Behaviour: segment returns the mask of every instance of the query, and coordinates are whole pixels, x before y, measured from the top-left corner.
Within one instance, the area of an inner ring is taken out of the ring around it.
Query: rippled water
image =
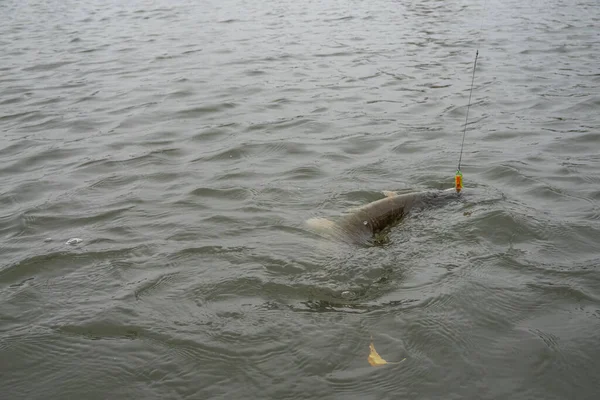
[[[599,393],[600,347],[600,57],[600,6],[594,0],[506,1],[263,1],[23,1],[0,1],[0,226],[2,257],[0,268],[0,391],[6,399],[122,398],[167,399],[351,398],[596,399]],[[383,196],[381,190],[415,190],[451,187],[458,157],[476,48],[480,50],[463,160],[465,200],[412,215],[392,230],[385,246],[350,246],[326,240],[305,228],[306,218],[334,216]],[[371,339],[383,359],[402,362],[373,368],[367,362]]]

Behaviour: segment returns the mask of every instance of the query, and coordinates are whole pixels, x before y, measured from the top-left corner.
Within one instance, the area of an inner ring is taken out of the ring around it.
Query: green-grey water
[[[505,1],[443,0],[197,1],[3,0],[0,4],[0,389],[2,399],[597,399],[600,393],[600,30],[600,5],[594,0]],[[380,192],[451,188],[459,154],[475,50],[480,49],[462,165],[465,186],[463,200],[412,214],[390,231],[386,244],[359,247],[325,239],[305,227],[308,217],[333,217],[383,196]],[[382,358],[395,363],[373,368],[367,361],[371,339]]]

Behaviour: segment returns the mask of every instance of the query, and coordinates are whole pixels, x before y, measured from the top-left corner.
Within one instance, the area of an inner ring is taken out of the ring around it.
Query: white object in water
[[[83,240],[79,238],[71,238],[65,243],[71,245],[75,245],[81,243]]]

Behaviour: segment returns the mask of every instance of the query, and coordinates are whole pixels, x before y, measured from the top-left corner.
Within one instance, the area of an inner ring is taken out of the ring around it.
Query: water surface
[[[243,1],[6,1],[0,2],[0,392],[8,399],[120,398],[193,399],[390,399],[597,399],[600,364],[600,133],[599,6],[594,0],[508,1]],[[310,217],[334,217],[382,196],[381,192],[450,188],[457,165],[476,49],[480,49],[463,157],[464,200],[412,215],[390,231],[387,245],[351,246],[329,241],[308,230],[303,222]],[[371,339],[383,359],[403,362],[375,368],[366,363]]]

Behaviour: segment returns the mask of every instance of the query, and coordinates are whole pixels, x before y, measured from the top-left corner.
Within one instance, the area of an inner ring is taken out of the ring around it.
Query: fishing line
[[[455,187],[457,194],[461,191],[463,187],[462,176],[460,169],[462,158],[466,133],[468,122],[468,118],[472,95],[473,90],[475,73],[478,56],[478,51],[477,49],[473,66],[472,80],[466,114],[465,123],[460,153],[457,170],[455,176]]]
[[[478,49],[476,52],[473,68],[472,79],[469,98],[466,114],[465,123],[464,129],[459,160],[457,169],[460,171],[460,166],[461,164],[464,145],[464,143],[468,121],[469,110],[470,108],[473,89],[474,82],[475,72],[478,56]]]
[[[460,170],[461,165],[465,139],[468,122],[469,110],[470,110],[476,67],[478,58],[479,48],[479,43],[477,48],[473,66],[472,78],[469,97],[466,113],[465,122],[458,165],[457,170],[455,176],[455,188],[457,193],[460,193],[463,187],[462,177],[462,173]],[[483,26],[483,18],[481,24],[479,31],[479,42],[481,42],[481,33]],[[484,2],[484,9],[485,11],[486,2]]]

